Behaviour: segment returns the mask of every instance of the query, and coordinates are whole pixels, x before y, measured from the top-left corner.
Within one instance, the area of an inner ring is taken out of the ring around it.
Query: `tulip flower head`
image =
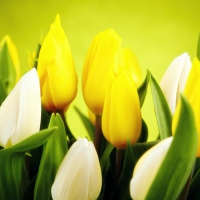
[[[186,97],[190,103],[191,106],[194,114],[196,127],[198,132],[199,137],[198,142],[197,157],[200,157],[200,125],[199,121],[200,117],[200,61],[196,58],[195,58],[192,64],[192,67],[190,71],[186,85],[184,90],[183,93]],[[177,106],[177,108],[173,118],[172,127],[172,133],[175,133],[176,126],[178,122],[180,110],[180,102]]]
[[[42,103],[47,111],[54,111],[64,109],[69,106],[75,97],[77,92],[77,75],[74,66],[70,48],[67,38],[62,27],[61,28],[60,18],[58,14],[55,21],[51,26],[51,29],[47,35],[44,39],[40,52],[38,62],[38,72],[40,80],[41,91],[42,99]]]
[[[39,131],[41,118],[41,105],[40,90],[39,79],[35,68],[34,68],[28,72],[23,76],[10,93],[2,104],[0,108],[0,145],[3,147],[8,147],[16,144],[27,138],[35,133]]]
[[[102,181],[100,165],[96,151],[92,142],[88,142],[88,140],[84,138],[83,140],[79,138],[71,147],[62,162],[59,168],[54,182],[51,191],[53,200],[58,200],[67,199],[74,200],[78,199],[85,200],[96,200],[98,197],[101,190]]]
[[[136,86],[132,78],[126,71],[124,68],[120,68],[115,78],[107,89],[104,106],[102,118],[102,130],[105,137],[111,144],[118,148],[126,148],[127,140],[128,139],[130,140],[131,144],[135,143],[139,137],[141,130],[142,123],[139,99]]]
[[[121,54],[119,64],[119,66],[121,66],[125,67],[127,71],[129,71],[137,87],[137,88],[141,85],[142,81],[142,72],[137,59],[135,55],[130,48],[125,48],[121,50]]]
[[[131,198],[135,200],[144,200],[157,173],[166,155],[173,140],[173,137],[170,137],[163,140],[149,150],[145,153],[142,156],[138,161],[134,169],[133,176],[130,183],[130,190]]]
[[[3,61],[0,71],[0,75],[4,82],[8,93],[9,93],[14,86],[18,81],[20,78],[20,66],[17,49],[15,45],[12,41],[10,37],[11,36],[6,35],[2,40],[0,46],[0,62]],[[7,53],[8,52],[7,56],[5,53]],[[6,51],[5,49],[6,47]],[[4,62],[3,60],[4,58]],[[6,62],[5,60],[6,58]],[[10,62],[11,60],[11,64]]]
[[[160,84],[162,90],[168,103],[170,109],[173,116],[179,99],[179,96],[180,92],[183,92],[185,86],[191,67],[191,62],[189,57],[187,53],[184,53],[173,60],[173,61],[168,68],[163,77]]]
[[[84,99],[87,105],[90,109],[95,115],[99,114],[102,115],[103,107],[107,85],[114,79],[114,74],[113,70],[117,70],[118,66],[119,55],[120,51],[121,39],[114,31],[113,29],[109,29],[101,32],[94,38],[92,43],[89,49],[85,60],[83,69],[82,74],[82,90]]]

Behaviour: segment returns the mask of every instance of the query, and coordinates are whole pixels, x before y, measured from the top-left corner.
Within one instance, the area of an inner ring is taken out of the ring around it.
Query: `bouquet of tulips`
[[[77,107],[73,107],[87,130],[86,138],[81,138],[79,133],[70,130],[66,117],[69,106],[76,96],[78,80],[68,40],[61,24],[58,14],[49,32],[39,43],[37,52],[29,55],[29,61],[30,69],[21,77],[17,50],[10,37],[5,35],[0,45],[0,176],[0,200],[65,200],[104,200],[125,200],[132,199],[137,200],[190,199],[200,199],[200,144],[199,140],[200,130],[199,114],[200,110],[200,39],[197,46],[197,56],[192,63],[188,54],[184,53],[173,60],[159,84],[148,69],[144,79],[138,62],[132,50],[121,46],[122,40],[118,34],[112,29],[105,30],[95,36],[86,55],[82,73],[82,92],[84,100],[88,108],[89,116],[84,115]],[[148,141],[148,126],[142,118],[141,109],[150,86],[155,112],[151,114],[156,116],[159,133],[156,141]]]

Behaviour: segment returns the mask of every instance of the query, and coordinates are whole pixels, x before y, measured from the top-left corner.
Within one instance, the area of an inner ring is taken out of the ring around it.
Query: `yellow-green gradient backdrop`
[[[67,113],[67,118],[71,129],[81,136],[85,136],[85,131],[78,117],[74,111],[73,106],[75,104],[85,113],[87,113],[87,109],[84,103],[81,92],[81,72],[85,56],[88,48],[93,38],[98,32],[112,27],[122,38],[124,47],[129,46],[134,51],[138,58],[145,77],[146,69],[149,69],[157,80],[159,82],[163,74],[173,59],[184,52],[189,52],[192,61],[196,53],[196,46],[200,28],[200,1],[196,0],[165,0],[161,1],[151,0],[86,0],[47,0],[30,0],[24,1],[20,0],[16,1],[6,0],[8,1],[0,1],[0,40],[5,34],[9,34],[18,48],[21,65],[24,71],[28,70],[27,51],[36,51],[38,40],[42,30],[45,37],[49,29],[50,25],[54,20],[58,12],[61,18],[61,22],[70,43],[74,59],[75,65],[79,78],[78,95]],[[149,87],[147,98],[142,109],[142,114],[149,127],[150,136],[149,140],[156,138],[158,131],[153,108],[152,100]]]

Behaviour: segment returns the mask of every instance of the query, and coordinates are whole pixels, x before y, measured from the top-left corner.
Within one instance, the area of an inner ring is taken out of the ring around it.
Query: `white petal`
[[[98,160],[98,166],[96,169],[96,165],[92,162],[96,162],[96,158],[92,156],[96,153],[95,149],[90,147],[91,142],[89,142],[85,139],[78,139],[72,146],[63,160],[58,170],[55,180],[51,189],[52,196],[53,200],[76,199],[86,200],[88,199],[95,200],[99,195],[101,188],[100,184],[100,190],[98,185],[94,184],[91,189],[90,177],[92,177],[96,183],[101,182],[97,179],[101,179],[101,172],[98,178],[100,166]],[[96,185],[99,190],[98,192],[96,188],[95,189]],[[92,195],[90,194],[93,188]],[[95,151],[95,152],[90,151]]]
[[[141,200],[145,199],[145,197],[149,189],[151,184],[155,177],[164,159],[171,144],[173,137],[169,137],[169,138],[163,140],[146,152],[139,160],[136,165],[134,170],[133,177],[131,180],[130,185],[130,191],[132,199],[137,200]]]
[[[21,141],[39,131],[41,118],[41,106],[40,89],[40,85],[38,76],[37,72],[35,68],[34,68],[26,74],[24,76],[23,82],[21,86],[20,94],[19,99],[19,108],[18,119],[15,134],[11,137],[12,144],[15,144]]]
[[[177,103],[177,98],[179,94],[179,92],[181,90],[182,90],[185,84],[186,80],[183,80],[188,76],[189,70],[189,60],[188,62],[189,57],[187,53],[183,53],[183,54],[175,58],[166,71],[161,81],[160,86],[165,96],[172,114],[173,115],[174,114]],[[179,84],[180,80],[181,80],[180,90],[179,91]],[[180,77],[183,76],[182,78]]]
[[[40,124],[41,118],[41,107],[40,92],[40,88],[38,76],[35,68],[25,74],[20,80],[5,100],[2,105],[0,109],[0,128],[1,126],[0,135],[0,143],[4,148],[10,138],[13,145],[19,142],[33,134],[39,131]]]

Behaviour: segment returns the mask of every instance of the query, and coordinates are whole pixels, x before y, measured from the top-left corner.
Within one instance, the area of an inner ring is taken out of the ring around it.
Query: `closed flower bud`
[[[134,169],[133,176],[130,183],[130,190],[131,198],[135,200],[144,200],[157,173],[167,153],[172,141],[173,141],[173,137],[171,137],[163,140],[149,150],[144,154],[142,156],[137,163]]]
[[[174,59],[170,66],[169,66],[162,79],[160,85],[163,92],[167,101],[172,114],[173,115],[175,111],[179,98],[180,91],[181,92],[183,92],[185,86],[191,67],[191,62],[189,57],[187,53],[185,53],[181,55]]]
[[[121,54],[120,59],[119,66],[125,67],[126,69],[131,75],[137,87],[137,88],[141,85],[142,81],[142,72],[137,59],[135,55],[131,49],[129,48],[125,48],[121,50]]]
[[[126,148],[127,140],[128,138],[132,144],[134,144],[137,140],[140,134],[142,121],[141,117],[140,104],[136,86],[132,78],[126,71],[124,68],[120,68],[115,78],[108,88],[106,94],[103,112],[102,119],[102,130],[105,137],[111,144],[118,148]]]
[[[0,46],[0,75],[5,84],[7,92],[9,93],[20,78],[20,67],[17,49],[15,45],[12,41],[10,37],[11,36],[6,35],[2,40]]]
[[[99,162],[98,157],[96,151],[92,142],[88,142],[88,140],[84,138],[85,139],[78,139],[70,148],[68,152],[62,162],[59,168],[54,182],[51,191],[53,200],[62,200],[66,199],[73,200],[79,199],[84,200],[96,200],[100,194],[102,182],[101,171]]]
[[[47,111],[54,111],[66,108],[72,102],[76,95],[77,91],[77,75],[74,66],[70,48],[67,38],[62,27],[61,27],[59,15],[57,15],[55,22],[51,25],[51,29],[47,35],[44,39],[40,52],[38,62],[38,72],[40,80],[41,91],[42,99],[42,103]]]
[[[192,64],[192,67],[190,71],[186,85],[184,90],[183,93],[185,95],[189,102],[193,110],[194,115],[195,119],[195,122],[199,137],[198,142],[197,157],[200,157],[200,125],[199,121],[200,117],[200,61],[196,58],[195,58]],[[174,133],[178,122],[180,110],[180,103],[178,103],[176,111],[173,118],[172,127],[172,133]]]
[[[4,147],[8,147],[16,144],[27,138],[35,133],[39,131],[41,118],[41,108],[40,89],[39,80],[36,69],[34,68],[25,74],[16,85],[10,93],[2,104],[0,108],[0,145]]]
[[[82,90],[84,99],[87,105],[90,109],[95,115],[102,114],[103,107],[105,96],[105,92],[108,84],[114,79],[113,69],[117,71],[119,56],[121,42],[121,38],[115,33],[113,29],[109,29],[101,32],[94,38],[92,43],[87,54],[84,65],[82,75]]]

